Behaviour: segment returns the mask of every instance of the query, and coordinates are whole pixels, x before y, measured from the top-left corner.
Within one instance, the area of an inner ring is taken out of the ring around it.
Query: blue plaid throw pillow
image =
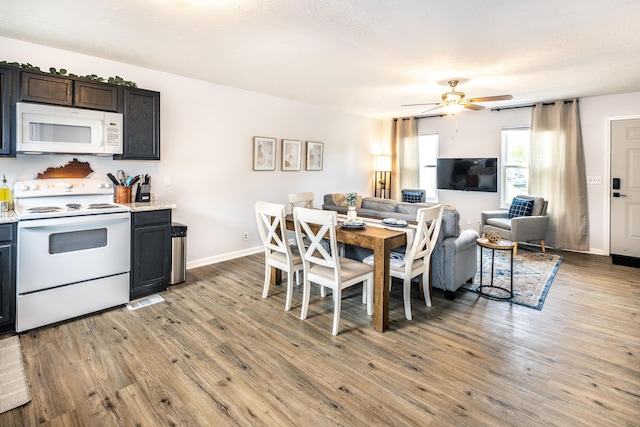
[[[516,217],[526,216],[530,216],[533,208],[534,200],[524,199],[514,197],[511,203],[508,214],[509,219]]]
[[[424,192],[425,191],[409,191],[403,190],[402,192],[403,202],[414,203],[418,203],[423,202]]]

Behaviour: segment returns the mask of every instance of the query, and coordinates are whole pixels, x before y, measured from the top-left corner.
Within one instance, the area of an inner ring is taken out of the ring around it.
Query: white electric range
[[[130,210],[127,206],[113,203],[114,186],[107,180],[93,179],[41,179],[14,183],[14,210],[19,220],[17,237],[16,312],[16,330],[20,332],[123,304],[129,301],[130,241]]]

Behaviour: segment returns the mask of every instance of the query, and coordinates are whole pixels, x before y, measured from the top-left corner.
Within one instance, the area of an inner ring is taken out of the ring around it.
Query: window
[[[515,195],[522,194],[528,194],[529,190],[529,158],[530,136],[530,127],[502,128],[502,175],[501,206],[508,206]]]
[[[427,201],[437,201],[437,177],[436,168],[438,152],[438,148],[439,134],[423,134],[419,136],[419,176],[420,188],[425,190],[425,196]]]

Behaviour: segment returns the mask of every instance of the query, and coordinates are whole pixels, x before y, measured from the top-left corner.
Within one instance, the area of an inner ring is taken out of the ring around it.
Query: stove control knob
[[[103,182],[99,181],[98,183],[97,181],[97,188],[105,188],[105,186]]]
[[[29,186],[29,189],[32,190],[37,190],[39,189],[39,185],[35,183],[31,183]]]
[[[104,182],[103,185],[103,187],[107,189],[110,188],[111,188],[111,184],[108,182]]]
[[[64,184],[64,186],[67,190],[71,190],[74,186],[73,183],[69,182],[68,182]]]
[[[23,184],[20,186],[20,190],[23,191],[27,191],[29,190],[29,186],[27,184]]]

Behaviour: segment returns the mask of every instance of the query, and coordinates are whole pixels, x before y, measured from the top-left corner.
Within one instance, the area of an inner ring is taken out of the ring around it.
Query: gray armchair
[[[533,205],[531,209],[530,215],[509,218],[509,210],[485,211],[481,212],[481,218],[482,232],[483,236],[492,231],[498,232],[503,238],[514,242],[514,255],[517,254],[518,242],[540,241],[542,252],[545,253],[545,240],[548,229],[549,217],[546,215],[548,202],[541,197],[525,195],[517,195],[517,199],[533,200]]]

